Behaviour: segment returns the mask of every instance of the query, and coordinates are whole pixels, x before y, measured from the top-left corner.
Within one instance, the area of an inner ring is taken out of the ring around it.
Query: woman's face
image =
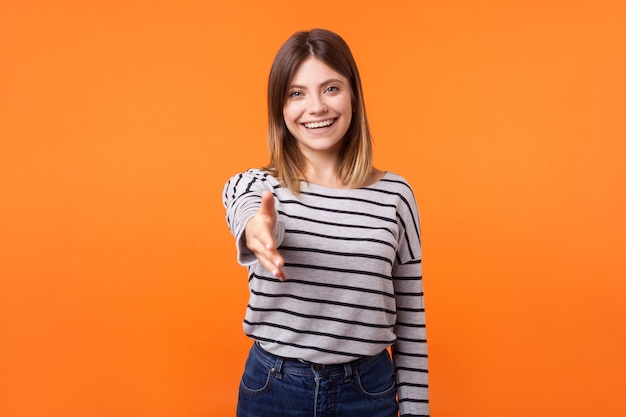
[[[307,159],[312,160],[317,156],[326,155],[337,157],[341,142],[345,135],[350,125],[352,117],[352,93],[348,79],[334,70],[322,61],[312,56],[302,62],[295,72],[288,89],[288,96],[283,108],[283,115],[286,126],[297,142],[299,149]]]

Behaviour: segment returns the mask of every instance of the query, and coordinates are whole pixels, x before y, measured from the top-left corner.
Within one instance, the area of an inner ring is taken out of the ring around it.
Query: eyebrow
[[[335,83],[343,84],[347,83],[339,79],[333,78],[325,81],[318,85],[322,86]],[[306,89],[306,87],[302,85],[296,84],[290,84],[289,88],[293,88]]]

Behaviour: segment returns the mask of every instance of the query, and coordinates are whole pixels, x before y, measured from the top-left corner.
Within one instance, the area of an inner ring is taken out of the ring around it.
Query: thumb
[[[257,213],[269,217],[274,221],[276,217],[276,214],[274,206],[274,198],[272,193],[266,190],[262,194],[262,198],[261,205]]]

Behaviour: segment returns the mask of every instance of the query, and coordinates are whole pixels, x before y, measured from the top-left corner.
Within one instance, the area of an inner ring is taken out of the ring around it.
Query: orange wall
[[[432,411],[437,417],[624,416],[626,285],[626,196],[626,4],[620,1],[514,1],[410,0],[387,3],[273,1],[206,2],[202,1],[38,1],[2,0],[0,12],[0,417],[152,417],[233,416],[239,377],[249,343],[240,330],[247,294],[245,270],[238,266],[220,200],[221,187],[232,173],[265,163],[265,84],[270,64],[278,45],[296,30],[320,26],[338,31],[350,44],[360,66],[374,135],[377,166],[404,174],[412,183],[422,211],[425,279],[431,358]]]

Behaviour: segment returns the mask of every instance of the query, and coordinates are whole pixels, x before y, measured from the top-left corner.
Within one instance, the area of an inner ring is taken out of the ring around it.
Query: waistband
[[[251,353],[271,368],[271,372],[276,373],[276,376],[280,379],[283,373],[298,374],[304,376],[309,375],[314,376],[338,374],[343,374],[347,383],[359,368],[370,364],[383,355],[388,354],[386,350],[376,355],[362,357],[352,361],[340,364],[325,365],[308,362],[298,359],[281,357],[272,354],[261,348],[258,342],[255,342],[252,348]]]

